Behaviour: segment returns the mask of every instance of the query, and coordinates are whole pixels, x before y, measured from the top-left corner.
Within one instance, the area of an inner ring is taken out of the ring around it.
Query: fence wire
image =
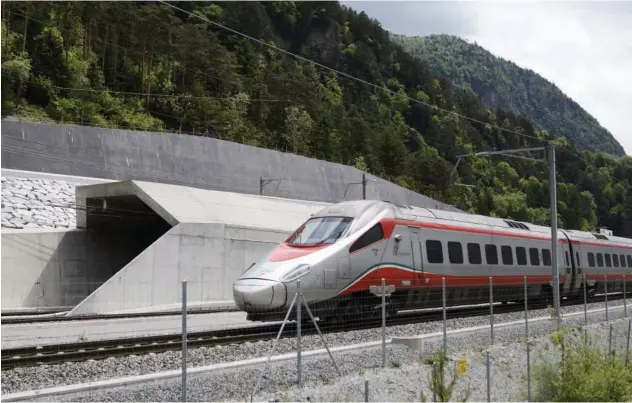
[[[388,401],[390,392],[397,401],[411,398],[438,401],[461,399],[478,401],[535,400],[549,397],[542,374],[563,367],[564,349],[578,351],[585,344],[599,350],[600,356],[621,363],[622,368],[630,365],[630,321],[627,317],[627,300],[622,293],[585,298],[583,291],[573,300],[563,301],[563,316],[557,319],[546,302],[539,301],[537,279],[524,278],[510,285],[499,278],[437,278],[438,285],[418,293],[399,290],[390,281],[377,278],[359,285],[355,294],[339,297],[336,304],[324,304],[318,298],[329,290],[290,287],[282,306],[272,312],[269,301],[246,309],[257,314],[257,321],[249,320],[246,313],[232,306],[230,311],[203,312],[203,302],[222,295],[220,288],[212,292],[206,279],[175,280],[152,297],[171,302],[160,307],[168,313],[157,316],[119,318],[105,321],[89,318],[3,326],[3,367],[12,349],[38,344],[40,361],[65,355],[76,361],[114,357],[123,361],[130,355],[157,354],[171,349],[173,358],[167,367],[146,369],[146,374],[165,370],[180,371],[181,377],[166,382],[180,391],[175,399],[236,400],[301,399],[307,389],[321,400],[354,401]],[[146,310],[149,296],[156,292],[150,282],[131,281],[120,285],[121,293],[99,301],[100,306],[116,306]],[[37,365],[25,350],[22,357],[15,357],[10,366]],[[234,368],[198,372],[200,367],[233,362]],[[102,399],[108,388],[83,392],[92,398]],[[258,358],[254,365],[241,364],[245,358]],[[231,377],[249,380],[245,383],[225,381]],[[95,287],[89,281],[81,287]],[[116,373],[120,377],[136,373]],[[152,400],[163,399],[150,394]]]

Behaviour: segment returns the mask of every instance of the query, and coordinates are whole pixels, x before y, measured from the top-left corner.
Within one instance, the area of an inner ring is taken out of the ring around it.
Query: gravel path
[[[87,362],[23,368],[2,371],[2,394],[8,393],[126,376],[145,374],[180,368],[181,358],[180,352],[166,352],[166,353],[116,358]],[[199,366],[266,356],[272,344],[271,340],[258,342],[216,347],[189,349],[189,361],[191,366]],[[378,340],[381,340],[381,328],[331,334],[325,335],[329,346],[340,346]],[[390,327],[387,331],[387,337],[433,333],[442,330],[442,321]],[[357,363],[365,368],[375,367],[380,360],[378,351],[373,353],[348,353],[353,359],[344,358],[344,362]],[[447,325],[448,329],[454,329],[489,324],[489,317],[471,317],[467,318],[449,319]],[[226,383],[227,393],[220,395],[229,400],[231,395],[235,399],[233,387],[243,380],[251,387],[254,380],[250,375],[242,377],[239,371],[239,376]],[[404,362],[409,352],[400,346],[390,346],[389,361]],[[281,339],[277,347],[276,355],[295,351],[296,346],[295,339]],[[303,351],[323,348],[319,336],[307,336],[303,338]],[[524,312],[495,315],[495,324],[524,319]],[[613,308],[621,304],[617,301],[610,303],[610,319],[623,315],[623,310]],[[490,335],[485,333],[475,336],[469,336],[465,346],[472,342],[473,338],[479,338],[479,343],[488,344]],[[325,359],[315,357],[313,366],[330,368]],[[583,305],[562,308],[564,313],[583,311]],[[529,317],[546,316],[547,310],[530,311]],[[286,370],[288,379],[293,379],[295,368],[290,364]],[[590,314],[592,323],[602,319],[604,314]],[[603,308],[603,303],[589,304],[588,309]],[[138,396],[129,398],[133,400],[155,399]],[[576,320],[583,321],[583,315],[577,315]],[[459,338],[450,338],[451,345]],[[283,368],[285,364],[278,363],[276,367]],[[506,340],[516,340],[514,336]],[[250,370],[242,370],[245,375]],[[517,333],[523,334],[524,329]]]
[[[75,188],[72,184],[62,181],[7,177],[1,177],[2,184],[1,201],[2,215],[1,224],[2,228],[24,229],[39,228],[76,228],[76,216],[74,208],[75,202]]]

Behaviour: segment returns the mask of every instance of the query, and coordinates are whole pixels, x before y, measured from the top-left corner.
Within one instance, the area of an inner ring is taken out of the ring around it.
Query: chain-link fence
[[[206,296],[199,278],[182,282],[180,314],[171,311],[154,316],[133,316],[105,321],[81,320],[25,324],[21,336],[3,333],[3,372],[20,369],[22,384],[10,386],[8,392],[24,392],[20,395],[3,395],[3,400],[57,396],[61,391],[52,389],[70,360],[91,384],[65,388],[63,400],[214,400],[322,400],[326,401],[447,400],[499,401],[516,400],[553,400],[553,393],[571,393],[564,389],[553,388],[551,382],[579,382],[569,373],[589,373],[578,367],[589,361],[606,373],[613,371],[629,374],[630,323],[621,279],[606,279],[611,289],[622,290],[603,296],[581,288],[575,297],[562,300],[562,317],[555,317],[550,301],[543,297],[541,279],[524,277],[520,285],[503,277],[440,277],[429,281],[427,287],[403,289],[391,280],[376,278],[359,283],[349,291],[323,298],[330,290],[310,289],[297,283],[276,308],[274,295],[258,289],[261,305],[246,307],[258,320],[249,320],[245,311],[203,312],[192,310]],[[27,385],[28,373],[37,373],[36,364],[49,364],[45,369],[52,377]],[[36,329],[39,352],[30,351]],[[8,389],[3,374],[3,391]]]

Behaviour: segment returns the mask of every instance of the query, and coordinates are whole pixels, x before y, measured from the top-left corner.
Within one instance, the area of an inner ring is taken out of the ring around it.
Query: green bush
[[[632,365],[626,365],[620,356],[603,352],[581,333],[570,334],[565,328],[552,333],[552,340],[559,354],[549,354],[544,358],[535,363],[533,369],[533,401],[569,402],[580,401],[632,401]]]
[[[452,398],[457,382],[461,377],[458,372],[455,365],[450,365],[450,360],[442,349],[431,354],[423,363],[432,365],[431,374],[429,377],[429,388],[433,396],[433,401],[445,402],[452,401],[466,402],[469,397],[470,391],[470,385],[469,383],[463,396],[459,398]],[[427,397],[421,392],[420,401],[426,401]],[[450,377],[446,376],[447,372],[451,372]]]

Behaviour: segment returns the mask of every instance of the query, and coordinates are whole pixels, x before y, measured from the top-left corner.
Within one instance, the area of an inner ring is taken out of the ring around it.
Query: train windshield
[[[296,232],[287,242],[292,245],[311,245],[332,244],[336,242],[345,231],[351,222],[353,218],[345,217],[319,217],[308,220],[303,227]]]

